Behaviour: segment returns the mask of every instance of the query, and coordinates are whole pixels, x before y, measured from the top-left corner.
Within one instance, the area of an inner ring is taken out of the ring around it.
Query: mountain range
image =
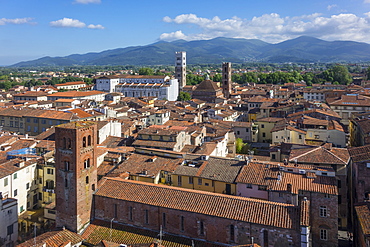
[[[144,46],[134,46],[84,54],[75,54],[63,57],[43,57],[35,60],[22,62],[12,65],[11,67],[61,66],[86,65],[136,65],[140,66],[149,65],[172,65],[175,61],[174,53],[177,51],[187,51],[187,64],[214,64],[224,62],[240,63],[247,62],[284,63],[288,62],[305,63],[323,62],[321,63],[340,62],[370,62],[370,44],[360,42],[348,41],[328,41],[306,36],[300,37],[275,44],[271,44],[260,40],[254,39],[218,38],[207,40],[190,41],[180,40],[169,42],[162,41]]]

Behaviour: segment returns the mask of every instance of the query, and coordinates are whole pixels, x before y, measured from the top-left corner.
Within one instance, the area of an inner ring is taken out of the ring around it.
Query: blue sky
[[[77,53],[81,54],[131,46],[151,44],[160,40],[170,41],[178,39],[192,40],[207,39],[218,37],[229,37],[253,39],[260,39],[267,42],[274,43],[304,35],[311,36],[326,40],[350,40],[370,43],[370,0],[278,0],[228,0],[190,0],[184,1],[156,0],[33,0],[0,0],[0,65],[8,65],[45,56],[64,56]]]

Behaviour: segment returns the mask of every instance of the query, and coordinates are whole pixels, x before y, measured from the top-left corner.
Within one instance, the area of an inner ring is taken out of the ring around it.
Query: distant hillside
[[[246,39],[216,38],[211,40],[189,41],[179,40],[171,42],[165,42],[163,41],[144,46],[136,46],[103,51],[98,53],[75,54],[64,57],[45,57],[35,60],[17,63],[11,67],[55,66],[92,65],[169,65],[174,64],[174,52],[179,51],[187,51],[187,64],[200,64],[228,62],[238,63],[251,61],[268,62],[353,62],[370,61],[370,45],[366,43],[355,42],[351,41],[336,41],[330,42],[310,37],[303,36],[295,39],[285,41],[277,44],[271,44],[255,39]]]

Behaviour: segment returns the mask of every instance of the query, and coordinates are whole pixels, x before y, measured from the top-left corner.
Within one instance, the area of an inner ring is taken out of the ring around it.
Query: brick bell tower
[[[90,221],[92,206],[93,193],[97,186],[97,168],[96,161],[97,127],[96,123],[89,121],[83,121],[79,122],[72,122],[58,126],[55,130],[55,142],[56,190],[56,227],[64,227],[72,231],[79,233],[87,226]]]
[[[225,98],[230,98],[231,90],[232,90],[231,85],[231,63],[229,62],[226,62],[222,63],[222,90]]]

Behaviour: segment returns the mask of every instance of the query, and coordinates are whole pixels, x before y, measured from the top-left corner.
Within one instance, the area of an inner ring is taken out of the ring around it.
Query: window
[[[272,159],[275,160],[276,158],[276,154],[272,154]]]
[[[28,118],[27,117],[26,122],[30,122],[30,118]]]
[[[95,191],[95,184],[92,184],[92,190]]]
[[[182,178],[179,174],[178,179],[178,186],[181,186],[182,184]]]
[[[90,162],[90,158],[88,158],[87,161],[87,167],[89,168],[91,166]]]
[[[118,205],[116,204],[114,204],[114,218],[118,218]]]
[[[230,225],[230,230],[229,228],[230,232],[230,241],[233,242],[235,241],[235,230],[234,225]]]
[[[162,213],[162,225],[165,229],[166,227],[166,213]]]
[[[38,127],[36,126],[34,126],[34,132],[38,132]]]
[[[65,171],[69,171],[70,166],[70,162],[68,161],[64,161]]]
[[[86,141],[86,137],[83,137],[83,142],[82,140],[83,145],[81,146],[86,147],[87,143]]]
[[[41,122],[42,124],[46,124],[46,120],[44,119],[42,119]]]
[[[86,176],[85,181],[86,179],[86,184],[89,184],[89,176]]]
[[[246,188],[251,189],[252,189],[252,184],[246,184]]]
[[[10,235],[14,233],[13,224],[8,226],[7,227],[7,235]]]
[[[65,182],[65,186],[67,189],[68,185],[68,181],[66,177]]]
[[[149,224],[149,210],[145,210],[145,224]]]
[[[325,229],[320,229],[320,240],[327,240],[328,238],[327,234],[327,230]]]
[[[36,118],[34,118],[33,122],[36,123],[38,123],[38,119]]]
[[[29,189],[30,188],[30,184],[28,182],[26,185],[26,189]]]
[[[337,180],[338,186],[338,188],[341,188],[341,180]]]
[[[209,183],[205,183],[205,186],[209,186]]]
[[[320,206],[319,209],[320,217],[327,217],[327,207],[325,206]]]
[[[201,221],[199,223],[199,231],[200,235],[204,235],[204,223],[205,222]]]
[[[183,231],[184,231],[184,216],[181,216],[180,221],[180,230]]]
[[[132,221],[133,219],[133,207],[131,206],[129,206],[129,220]]]
[[[302,135],[299,135],[299,139],[302,139]]]
[[[17,196],[17,189],[15,189],[14,192],[14,197]]]
[[[49,168],[47,170],[47,174],[53,175],[54,172],[53,169]]]
[[[17,179],[17,173],[14,173],[13,178],[13,179]]]
[[[193,177],[189,177],[188,181],[189,180],[188,182],[189,184],[193,184]]]
[[[263,131],[262,136],[262,137],[266,137],[266,135]]]
[[[91,146],[92,144],[91,139],[91,135],[89,135],[88,138],[88,146]]]
[[[261,128],[264,128],[264,124],[261,124]]]
[[[13,127],[13,121],[10,121],[10,127]]]
[[[5,178],[4,181],[4,186],[5,188],[8,184],[8,178]]]
[[[202,179],[200,178],[198,178],[198,185],[202,185]]]
[[[267,186],[261,185],[259,185],[258,188],[258,190],[261,190],[266,191],[267,190]]]

